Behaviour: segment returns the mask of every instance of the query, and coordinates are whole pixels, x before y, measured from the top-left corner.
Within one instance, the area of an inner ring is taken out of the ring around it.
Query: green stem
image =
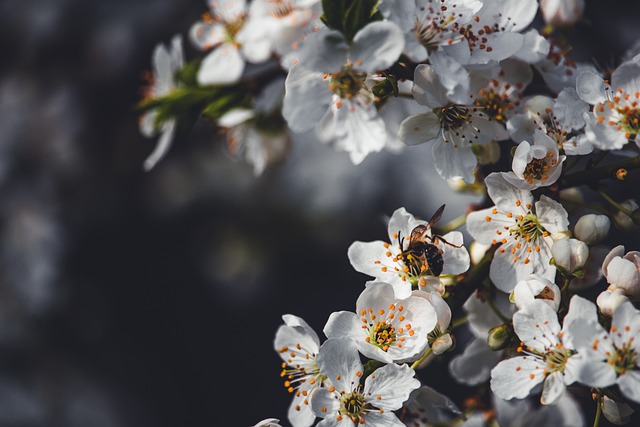
[[[565,281],[561,289],[561,294],[563,294],[567,291],[571,282],[571,279],[567,277],[566,279],[565,277]]]
[[[640,168],[640,156],[636,156],[636,157],[612,163],[602,166],[589,169],[583,171],[570,174],[563,177],[558,181],[558,187],[561,189],[571,188],[583,185],[591,185],[603,179],[616,179],[616,171],[621,168],[629,170]]]
[[[466,223],[467,214],[465,213],[439,227],[438,226],[438,230],[441,234],[445,234],[451,231],[458,229]]]
[[[468,320],[468,316],[464,315],[454,320],[451,324],[451,329],[454,329],[462,325],[467,323],[469,319]]]
[[[618,210],[631,218],[632,218],[633,213],[632,212],[621,205],[614,200],[603,191],[598,191],[599,194],[612,206]]]
[[[421,364],[432,354],[432,348],[428,348],[423,355],[411,365],[411,368],[415,370]]]
[[[602,411],[602,399],[601,395],[598,395],[596,401],[596,412],[593,427],[598,427],[599,425],[600,420]]]

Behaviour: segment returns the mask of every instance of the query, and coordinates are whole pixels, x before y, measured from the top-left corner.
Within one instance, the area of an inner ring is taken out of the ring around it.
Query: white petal
[[[515,398],[522,399],[528,396],[533,388],[545,379],[544,371],[545,365],[540,361],[532,357],[522,356],[505,360],[499,363],[491,372],[491,389],[498,397],[508,400]]]
[[[316,418],[315,414],[313,413],[307,396],[301,394],[294,393],[294,396],[288,410],[288,418],[292,425],[303,427],[309,427],[312,425]]]
[[[544,381],[542,393],[541,398],[541,403],[545,405],[551,405],[557,402],[558,399],[565,393],[566,387],[564,382],[562,373],[559,371],[555,371],[548,375]]]
[[[393,411],[401,408],[403,403],[408,399],[411,392],[420,387],[420,381],[414,378],[415,371],[406,364],[401,365],[394,364],[390,364],[378,369],[365,379],[364,395],[368,397],[368,401],[371,405],[386,411]]]
[[[327,338],[334,338],[347,337],[356,340],[363,338],[360,319],[355,313],[344,311],[331,313],[323,329],[323,331]]]
[[[492,212],[493,208],[489,208],[483,210],[470,212],[467,217],[466,226],[473,239],[484,244],[491,244],[498,236],[496,232],[502,230],[503,226],[507,226],[510,227],[514,225],[514,221],[504,221],[499,217],[492,217]],[[488,217],[491,221],[486,221]]]
[[[233,45],[225,43],[213,49],[203,60],[198,71],[197,76],[198,82],[203,85],[225,85],[237,82],[241,76],[245,66],[244,61],[237,48]]]
[[[446,90],[442,85],[434,68],[428,65],[421,64],[416,67],[414,75],[414,81],[412,89],[412,93],[416,101],[420,104],[431,108],[435,108],[444,106],[448,103],[448,99],[446,95]]]
[[[352,243],[348,250],[348,257],[352,265],[356,271],[375,277],[379,277],[383,273],[380,263],[375,262],[389,258],[385,254],[389,251],[385,246],[385,242],[380,241],[368,242],[363,242],[357,241]]]
[[[329,417],[330,419],[335,417],[340,408],[339,400],[335,398],[335,395],[325,388],[320,388],[311,395],[310,402],[313,413],[317,416],[321,418]]]
[[[382,70],[389,67],[398,59],[404,48],[404,35],[397,25],[389,21],[376,21],[367,25],[355,34],[350,52],[350,59],[356,69],[371,72]]]
[[[489,194],[491,198],[501,212],[513,212],[517,205],[516,203],[519,199],[521,207],[529,204],[533,204],[533,197],[529,191],[519,189],[507,181],[502,173],[492,173],[486,177],[485,182]]]
[[[611,79],[613,90],[622,89],[624,93],[632,94],[640,90],[640,62],[636,61],[628,61],[619,66],[613,73]]]
[[[520,31],[529,25],[533,20],[538,9],[538,4],[537,0],[520,0],[515,2],[510,0],[500,0],[495,3],[497,3],[500,14],[497,22],[508,31]]]
[[[616,287],[628,290],[632,290],[635,284],[637,286],[637,272],[636,267],[632,261],[618,257],[614,257],[607,266],[607,281]]]
[[[574,373],[576,381],[591,387],[607,387],[615,383],[616,379],[616,374],[614,368],[605,361],[601,359],[594,359],[594,352],[588,352],[584,351],[578,355],[584,357],[571,357],[572,366],[570,368]]]
[[[486,382],[490,377],[491,371],[500,360],[503,352],[491,350],[488,346],[485,338],[474,338],[471,342],[464,347],[463,353],[453,358],[449,366],[449,370],[454,379],[461,383],[473,386]]]
[[[165,156],[169,149],[173,140],[176,130],[177,122],[172,119],[164,123],[161,130],[161,135],[152,153],[147,158],[144,163],[144,170],[149,171]]]
[[[282,113],[290,128],[295,132],[304,132],[310,130],[320,121],[327,111],[331,102],[332,96],[327,84],[323,79],[323,74],[307,70],[299,65],[294,65],[289,71],[288,75],[285,82],[285,96],[284,96]]]
[[[585,126],[584,113],[589,112],[589,105],[580,98],[577,92],[574,88],[569,87],[562,90],[556,100],[553,108],[553,112],[562,129],[569,130],[577,130]]]
[[[422,143],[429,142],[437,138],[440,132],[440,121],[436,114],[429,112],[421,114],[413,115],[408,117],[402,121],[398,134],[399,138],[406,144],[410,146],[417,145]]]
[[[359,380],[359,374],[363,374],[363,368],[356,345],[350,338],[334,338],[328,340],[323,343],[317,356],[317,362],[322,373],[326,375],[331,384],[335,386],[338,391],[345,390],[352,390],[353,384],[358,384]]]
[[[305,48],[300,51],[299,63],[307,69],[323,73],[331,73],[340,71],[347,61],[349,47],[343,35],[338,31],[325,28],[317,32],[311,34],[305,41]]]
[[[439,77],[439,81],[446,90],[446,94],[448,99],[454,102],[459,103],[464,105],[469,103],[470,79],[469,73],[457,60],[446,54],[436,51],[429,56],[429,61]]]
[[[524,37],[522,34],[510,32],[496,32],[498,33],[486,34],[484,36],[487,40],[486,45],[492,49],[474,49],[472,51],[469,63],[474,64],[486,64],[492,61],[500,61],[509,58],[518,52],[522,47],[524,43]]]
[[[607,101],[605,87],[607,86],[602,77],[591,70],[585,70],[577,75],[576,82],[576,88],[578,96],[584,101],[593,105]]]
[[[443,243],[438,245],[444,252],[443,255],[443,269],[442,274],[461,274],[467,271],[470,266],[470,259],[468,251],[464,247],[456,248]],[[442,236],[446,241],[454,245],[459,246],[463,246],[463,236],[461,232],[455,231]]]
[[[451,142],[445,142],[443,138],[439,138],[433,146],[432,152],[435,168],[439,175],[446,180],[450,181],[458,179],[462,179],[469,184],[475,181],[474,171],[477,165],[477,160],[470,147],[456,146]]]
[[[332,111],[342,125],[335,137],[334,143],[336,148],[347,152],[353,164],[358,165],[365,159],[367,155],[374,152],[378,152],[384,148],[386,141],[386,132],[383,119],[377,113],[376,108],[372,105],[362,105],[358,103],[347,100],[343,100],[343,108],[332,107]]]
[[[637,403],[640,403],[640,372],[634,370],[630,370],[625,373],[618,378],[617,383],[623,395]]]
[[[531,64],[538,62],[546,58],[549,51],[550,45],[547,39],[540,34],[537,30],[533,29],[524,33],[524,40],[522,48],[513,56],[515,58]]]
[[[568,230],[569,222],[567,213],[561,204],[550,198],[543,195],[538,202],[535,203],[535,211],[541,224],[551,235]]]
[[[557,335],[560,331],[560,326],[558,322],[556,312],[547,304],[540,300],[534,300],[513,315],[513,324],[515,332],[524,344],[536,351],[544,353],[549,349],[554,348],[558,341]]]

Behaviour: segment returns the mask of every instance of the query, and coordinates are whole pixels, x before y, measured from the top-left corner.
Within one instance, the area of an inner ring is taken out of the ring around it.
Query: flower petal
[[[225,43],[213,49],[204,59],[201,64],[197,74],[198,82],[202,85],[227,85],[237,82],[241,76],[245,66],[244,61],[238,49],[232,44]]]
[[[372,72],[382,70],[391,66],[398,58],[402,52],[405,44],[403,33],[395,23],[388,21],[376,21],[367,25],[357,32],[353,40],[350,51],[350,59],[355,68],[363,71]]]
[[[505,360],[499,363],[491,372],[491,389],[497,396],[503,399],[508,400],[515,398],[522,399],[527,397],[530,393],[532,389],[543,381],[545,377],[544,372],[545,366],[542,361],[529,356],[521,356]]]
[[[398,131],[398,135],[402,142],[410,146],[416,145],[432,141],[437,138],[440,132],[440,121],[436,114],[429,112],[420,114],[410,116],[403,120]]]

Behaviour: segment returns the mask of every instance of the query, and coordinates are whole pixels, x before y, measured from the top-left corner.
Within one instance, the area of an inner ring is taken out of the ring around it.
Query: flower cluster
[[[435,171],[454,190],[473,192],[481,198],[460,215],[462,220],[439,225],[445,206],[420,219],[400,207],[389,216],[385,240],[352,243],[345,255],[355,270],[368,276],[354,310],[330,313],[320,336],[300,317],[286,314],[273,343],[282,360],[282,378],[293,398],[286,418],[294,427],[471,425],[535,425],[574,426],[586,424],[575,390],[593,393],[597,423],[601,415],[617,424],[628,422],[640,402],[640,312],[634,306],[640,299],[640,253],[615,242],[614,232],[637,233],[640,217],[636,196],[640,161],[640,50],[631,48],[611,71],[569,58],[570,46],[553,35],[578,23],[585,6],[583,1],[482,0],[217,0],[190,31],[190,41],[206,55],[190,62],[184,60],[180,36],[174,37],[170,48],[159,46],[153,54],[154,71],[142,104],[141,132],[147,137],[162,133],[156,148],[144,164],[148,171],[166,154],[177,131],[202,116],[224,132],[230,153],[246,158],[258,176],[277,161],[285,160],[294,138],[315,138],[345,153],[355,166],[384,149],[394,152],[429,143]],[[435,360],[445,361],[452,379],[478,393],[474,401],[457,402],[429,385],[429,370]],[[256,426],[279,426],[280,420],[268,417]],[[538,12],[547,25],[541,30],[535,21]]]

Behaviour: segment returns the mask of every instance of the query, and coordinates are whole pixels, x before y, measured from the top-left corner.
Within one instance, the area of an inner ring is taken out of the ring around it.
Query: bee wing
[[[425,241],[425,236],[426,236],[429,229],[429,224],[424,224],[426,225],[419,225],[414,228],[411,233],[410,238],[410,243],[423,242]]]
[[[430,228],[436,224],[440,219],[442,215],[445,208],[446,204],[443,204],[433,215],[427,224],[427,227]]]

